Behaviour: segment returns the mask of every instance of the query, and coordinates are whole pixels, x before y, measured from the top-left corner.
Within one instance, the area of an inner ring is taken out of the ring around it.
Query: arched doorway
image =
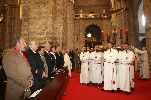
[[[85,30],[85,38],[86,38],[85,42],[85,46],[88,47],[92,48],[97,45],[101,45],[102,44],[101,39],[101,34],[102,30],[101,29],[98,25],[93,24],[88,26],[87,26]]]

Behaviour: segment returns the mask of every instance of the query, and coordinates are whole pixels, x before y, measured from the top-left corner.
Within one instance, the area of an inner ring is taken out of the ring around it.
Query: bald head
[[[49,52],[51,47],[52,46],[48,43],[45,43],[44,45],[44,49]]]
[[[32,51],[36,51],[38,48],[37,42],[35,41],[30,41],[29,43],[29,47]]]

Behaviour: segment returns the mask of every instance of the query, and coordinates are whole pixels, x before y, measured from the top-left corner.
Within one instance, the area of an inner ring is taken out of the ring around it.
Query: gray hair
[[[16,36],[18,37],[13,37],[13,39],[11,41],[11,46],[16,46],[18,44],[16,43],[20,41],[21,36]]]

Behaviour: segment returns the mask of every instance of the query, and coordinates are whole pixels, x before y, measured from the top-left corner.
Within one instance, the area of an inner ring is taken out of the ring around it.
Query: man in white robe
[[[80,55],[81,67],[80,79],[80,83],[88,84],[90,82],[89,79],[89,54],[90,53],[86,52],[85,47],[83,47],[83,50]]]
[[[91,85],[92,85],[93,82],[91,81],[93,80],[92,69],[93,60],[91,56],[94,52],[94,49],[91,48],[89,61],[89,77]]]
[[[120,79],[119,81],[120,74],[119,76],[120,73],[119,72],[120,62],[122,51],[121,52],[122,48],[120,47],[115,48],[117,49],[118,53],[118,58],[117,56],[118,59],[115,65],[116,65],[116,69],[117,73],[116,77],[117,83],[116,81],[117,85],[117,89],[119,90],[119,85]]]
[[[104,83],[104,53],[103,46],[100,46],[99,48],[99,52],[101,55],[101,62],[100,60],[101,64],[101,73],[102,79],[102,83]]]
[[[132,68],[129,68],[134,66],[132,66],[134,59],[134,53],[132,51],[128,50],[128,46],[127,43],[123,51],[120,52],[119,59],[119,86],[120,90],[124,91],[128,93],[130,93],[130,87],[131,89],[130,83],[131,85],[130,81],[131,83],[130,74],[130,69]]]
[[[102,81],[101,68],[101,55],[102,57],[101,53],[98,52],[97,47],[95,47],[95,51],[90,54],[90,59],[92,59],[92,64],[91,68],[90,81],[93,83],[97,83],[98,85],[103,82]]]
[[[134,79],[134,65],[135,55],[133,51],[131,50],[130,49],[128,45],[129,44],[125,44],[125,49],[128,49],[126,50],[127,52],[127,58],[128,56],[127,62],[131,64],[129,64],[130,68],[130,86],[133,91],[134,89],[135,82]]]
[[[113,90],[117,90],[116,81],[116,70],[115,61],[117,60],[117,56],[118,54],[117,50],[113,49],[112,47],[112,43],[108,43],[108,47],[109,49],[108,50],[104,52],[104,90],[110,90],[108,91]]]
[[[149,65],[148,60],[148,56],[147,52],[146,47],[143,47],[142,50],[137,50],[139,49],[135,48],[135,52],[141,55],[140,59],[141,63],[140,70],[140,78],[143,79],[149,79],[150,77]]]

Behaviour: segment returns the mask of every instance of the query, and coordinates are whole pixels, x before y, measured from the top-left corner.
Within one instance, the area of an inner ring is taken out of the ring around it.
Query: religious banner
[[[125,39],[127,43],[128,41],[128,28],[126,28],[125,33]]]
[[[112,30],[113,40],[113,44],[116,44],[116,40],[117,36],[116,29],[114,27]]]
[[[111,32],[107,32],[106,34],[107,38],[107,42],[110,42],[110,36],[111,38],[110,33]]]
[[[119,36],[118,34],[120,40],[121,38],[122,40],[122,28],[119,27]]]

